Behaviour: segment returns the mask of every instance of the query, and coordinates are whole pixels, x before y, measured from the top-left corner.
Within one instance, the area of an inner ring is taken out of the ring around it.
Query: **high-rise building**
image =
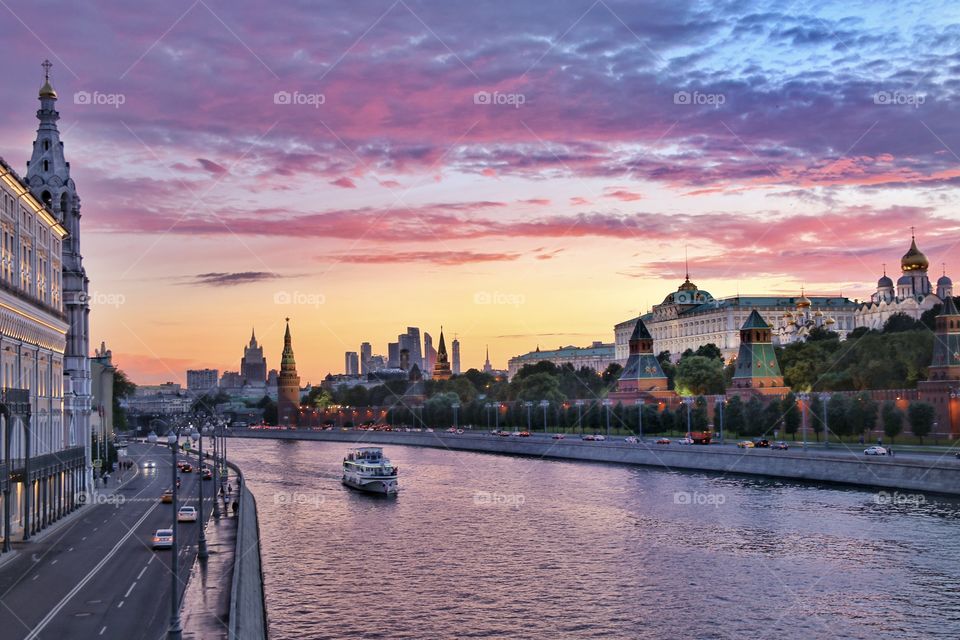
[[[426,366],[424,370],[426,372],[432,372],[437,358],[437,351],[433,346],[432,336],[428,332],[424,332],[423,336],[424,342],[424,358]]]
[[[216,369],[200,369],[196,370],[187,370],[187,390],[199,394],[204,394],[216,389],[219,383],[219,371]]]
[[[435,365],[432,371],[432,378],[435,380],[449,380],[451,376],[451,370],[446,349],[442,326],[441,328]]]
[[[371,372],[370,362],[372,358],[372,347],[370,342],[362,342],[360,348],[360,375],[366,375]]]
[[[244,384],[255,386],[265,386],[267,371],[267,365],[263,353],[263,348],[259,345],[255,336],[255,331],[252,331],[251,337],[249,343],[244,349],[244,354],[241,362],[240,371]]]
[[[88,281],[83,264],[80,243],[80,200],[66,160],[57,125],[60,116],[56,109],[57,94],[49,80],[50,61],[44,61],[45,82],[39,91],[40,109],[35,113],[40,123],[27,170],[26,181],[32,194],[44,204],[68,234],[62,240],[62,273],[52,274],[53,254],[42,251],[43,238],[26,241],[22,222],[16,221],[16,235],[10,237],[12,253],[26,253],[33,265],[21,264],[19,271],[20,286],[27,288],[22,280],[36,278],[41,290],[50,289],[50,298],[42,300],[45,304],[56,298],[58,305],[61,300],[68,324],[63,366],[65,375],[69,377],[69,389],[64,390],[64,423],[72,443],[82,445],[90,443],[90,416],[92,401],[90,369]],[[51,233],[48,242],[60,244],[59,234]],[[13,241],[21,245],[13,248]]]
[[[452,371],[453,375],[461,375],[460,344],[459,340],[456,338],[451,342],[452,356]]]
[[[359,357],[357,352],[347,351],[349,352],[345,352],[345,374],[351,376],[359,375]]]
[[[299,413],[300,393],[299,377],[297,373],[288,318],[287,318],[278,384],[278,424],[287,426],[296,425]]]
[[[420,329],[416,327],[407,327],[407,347],[410,351],[410,363],[418,365],[422,370],[424,366],[423,354],[421,344],[421,338]]]
[[[388,353],[387,366],[392,369],[400,368],[400,346],[399,342],[392,342],[388,344]]]

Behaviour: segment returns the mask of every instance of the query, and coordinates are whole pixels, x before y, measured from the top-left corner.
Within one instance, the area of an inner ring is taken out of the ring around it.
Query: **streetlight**
[[[203,428],[201,425],[200,430],[195,428],[190,434],[190,438],[195,443],[199,442],[198,459],[198,473],[200,477],[198,478],[199,494],[199,510],[198,520],[200,528],[199,534],[198,553],[198,558],[203,559],[208,558],[208,553],[205,532],[203,513],[203,481],[202,477],[203,471],[203,443],[202,432]]]
[[[806,447],[807,414],[808,402],[810,398],[810,394],[805,393],[801,393],[797,396],[802,408],[802,447]]]
[[[691,416],[692,406],[694,401],[693,397],[688,396],[682,399],[683,403],[687,406],[687,437],[690,437],[691,433]]]
[[[831,397],[829,393],[824,392],[820,396],[823,406],[823,411],[825,430],[825,447],[829,447],[829,435],[828,414],[827,409],[828,403]]]
[[[610,436],[610,407],[613,403],[609,399],[605,399],[601,402],[606,409],[606,437],[609,438]]]
[[[182,627],[179,614],[178,559],[178,526],[177,519],[178,505],[177,478],[177,455],[180,427],[174,427],[168,436],[168,443],[171,449],[172,459],[172,499],[173,517],[172,530],[173,536],[171,566],[171,616],[168,636],[169,640],[180,640],[182,632]]]
[[[720,444],[723,445],[724,443],[724,408],[727,401],[724,395],[723,400],[720,400],[718,404],[719,410],[719,416],[720,438]]]
[[[490,411],[492,407],[492,403],[487,402],[486,404],[485,402],[485,409],[487,426],[487,430],[489,431],[490,423]]]
[[[461,405],[457,401],[450,406],[453,410],[454,416],[454,428],[457,429],[458,427],[458,411]]]
[[[221,426],[221,420],[217,419],[214,424],[213,429],[213,443],[214,447],[213,456],[213,463],[214,467],[213,476],[213,483],[214,489],[212,514],[214,518],[219,520],[220,514],[218,499],[218,488],[220,487],[219,474],[219,461],[218,454],[221,447],[219,434],[219,430]]]
[[[580,435],[583,436],[582,413],[582,407],[584,406],[584,402],[582,399],[578,399],[575,403],[577,407],[578,411],[578,426],[580,431]]]
[[[638,408],[638,424],[639,440],[643,440],[643,428],[642,419],[643,409],[645,404],[645,400],[641,398],[636,400],[635,404]]]
[[[543,410],[544,422],[543,420],[544,429],[544,433],[548,432],[547,431],[547,410],[551,404],[545,399],[540,402],[540,405]]]
[[[531,430],[531,413],[532,403],[528,401],[523,403],[523,405],[527,410],[528,426],[527,431],[530,432]]]
[[[495,405],[495,427],[498,432],[499,430],[499,417],[501,406],[501,405],[498,401]]]

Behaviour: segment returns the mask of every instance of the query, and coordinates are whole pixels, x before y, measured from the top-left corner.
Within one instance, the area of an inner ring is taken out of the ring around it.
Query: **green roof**
[[[643,322],[642,318],[638,318],[633,333],[631,337],[631,341],[646,339],[652,339],[652,337],[644,322]]]
[[[770,325],[763,319],[756,309],[754,309],[749,316],[741,328],[742,329],[769,329]]]

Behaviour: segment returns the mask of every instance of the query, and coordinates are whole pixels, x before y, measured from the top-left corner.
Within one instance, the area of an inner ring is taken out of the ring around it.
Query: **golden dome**
[[[807,309],[811,307],[812,301],[808,298],[802,293],[800,298],[797,301],[796,305],[798,309]]]
[[[836,323],[836,322],[833,317],[829,317],[826,321],[827,326],[828,325],[832,325]]]
[[[927,270],[929,266],[928,258],[917,248],[915,237],[912,239],[911,246],[907,253],[901,258],[901,267],[904,272],[923,270]]]
[[[39,98],[52,98],[56,99],[58,97],[56,92],[48,80],[47,80],[41,88],[39,92]]]
[[[814,316],[820,318],[818,317],[823,317],[824,315],[822,311],[818,309],[815,313]]]
[[[693,291],[697,290],[697,286],[690,281],[688,276],[687,279],[678,287],[678,291]]]

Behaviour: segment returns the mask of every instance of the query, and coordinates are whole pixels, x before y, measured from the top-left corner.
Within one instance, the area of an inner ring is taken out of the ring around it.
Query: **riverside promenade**
[[[235,430],[229,436],[256,439],[287,439],[434,447],[455,450],[649,466],[672,470],[690,470],[729,474],[740,474],[891,489],[960,495],[960,463],[953,450],[934,453],[899,453],[894,457],[864,456],[862,447],[833,444],[829,448],[804,446],[791,442],[787,451],[765,449],[739,449],[734,444],[718,445],[657,445],[652,438],[637,444],[626,443],[622,436],[599,442],[584,441],[573,435],[556,441],[548,435],[538,434],[529,437],[500,437],[485,431],[467,431],[461,434],[417,432],[277,430]]]

